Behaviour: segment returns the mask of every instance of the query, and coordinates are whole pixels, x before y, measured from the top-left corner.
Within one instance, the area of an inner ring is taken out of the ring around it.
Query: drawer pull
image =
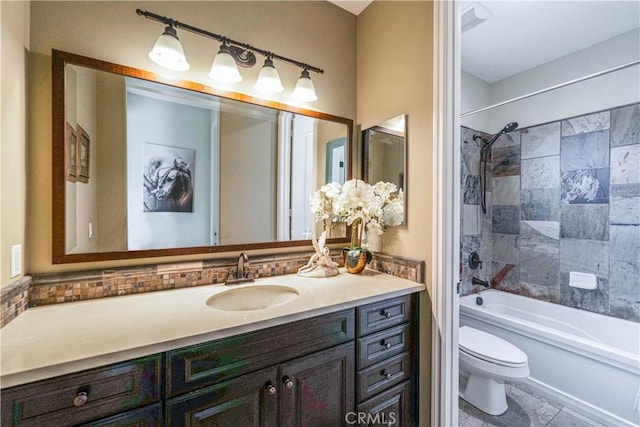
[[[389,312],[385,309],[384,309],[381,311],[381,315],[386,318],[389,319],[391,317],[391,313]]]
[[[385,349],[390,349],[392,345],[390,344],[392,343],[386,342],[384,339],[383,341],[382,339],[381,344]]]
[[[272,396],[276,394],[277,390],[275,386],[270,383],[269,382],[266,386],[267,393]]]
[[[76,396],[73,400],[73,404],[77,407],[82,406],[87,403],[88,399],[88,393],[85,391],[79,391]]]
[[[291,389],[294,387],[294,383],[293,380],[286,376],[283,379],[283,383],[286,388],[287,389]]]
[[[386,372],[384,369],[382,372],[381,370],[381,375],[387,380],[391,379],[392,375],[393,374]]]

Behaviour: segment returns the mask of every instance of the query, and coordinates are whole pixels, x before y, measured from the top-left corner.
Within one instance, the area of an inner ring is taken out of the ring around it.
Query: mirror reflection
[[[328,172],[343,181],[347,167],[345,156],[349,131],[348,120],[335,121],[248,103],[68,63],[64,67],[65,158],[71,159],[65,164],[65,217],[64,254],[142,251],[171,248],[228,247],[257,243],[290,242],[310,239],[315,226],[309,207],[309,195],[326,182]],[[327,164],[326,154],[335,152],[338,157]],[[342,151],[334,151],[337,141],[341,142]]]
[[[406,144],[407,140],[406,129],[406,115],[402,114],[394,117],[375,126],[362,131],[363,155],[363,177],[366,182],[371,183],[382,181],[394,183],[397,187],[405,193],[405,219],[402,224],[406,224]]]

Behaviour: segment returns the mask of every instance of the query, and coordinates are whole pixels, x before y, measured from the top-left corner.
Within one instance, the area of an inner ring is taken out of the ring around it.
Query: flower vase
[[[357,274],[361,273],[365,268],[368,263],[372,260],[372,254],[368,249],[358,248],[354,249],[346,248],[343,251],[344,262],[346,269],[347,273]]]
[[[361,273],[372,259],[372,253],[366,248],[362,248],[361,246],[363,230],[363,223],[359,220],[355,220],[351,226],[351,246],[343,249],[343,254],[344,264],[348,273],[357,274]]]

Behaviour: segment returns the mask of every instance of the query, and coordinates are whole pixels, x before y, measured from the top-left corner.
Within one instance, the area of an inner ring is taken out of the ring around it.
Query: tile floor
[[[484,413],[463,400],[459,398],[459,427],[489,427],[493,426],[508,427],[603,427],[601,424],[555,402],[546,397],[542,396],[531,389],[524,382],[516,385],[507,384],[507,401],[509,408],[505,413],[499,416],[492,416]]]

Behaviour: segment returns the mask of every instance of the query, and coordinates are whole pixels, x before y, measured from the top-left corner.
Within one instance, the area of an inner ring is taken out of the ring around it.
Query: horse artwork
[[[195,158],[195,150],[146,143],[144,149],[143,186],[143,200],[144,212],[193,212],[193,166]]]

